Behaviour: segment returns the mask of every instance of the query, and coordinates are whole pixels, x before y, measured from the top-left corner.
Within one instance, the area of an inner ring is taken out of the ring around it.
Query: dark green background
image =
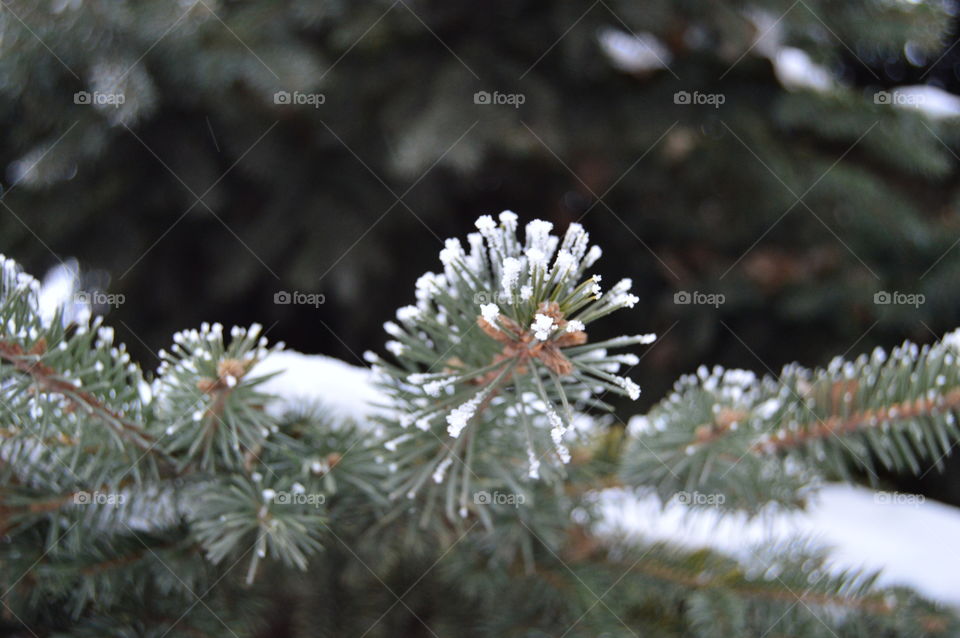
[[[329,354],[357,364],[360,353],[383,344],[381,324],[412,299],[415,277],[438,266],[442,238],[465,235],[478,215],[510,208],[526,219],[545,217],[560,229],[579,219],[606,253],[597,268],[607,284],[631,276],[641,303],[605,323],[606,335],[654,331],[664,335],[632,373],[645,390],[639,405],[620,406],[624,417],[662,397],[678,375],[704,363],[774,371],[794,359],[811,366],[910,339],[926,343],[960,324],[957,182],[957,126],[873,102],[874,92],[903,84],[931,83],[955,92],[958,82],[953,3],[922,5],[864,2],[764,2],[785,45],[802,48],[842,86],[832,93],[786,90],[753,43],[759,32],[738,2],[665,1],[636,2],[298,2],[101,2],[10,2],[0,13],[0,165],[8,167],[0,215],[0,248],[39,276],[61,259],[77,257],[90,283],[103,282],[127,299],[108,319],[148,370],[173,331],[208,321],[265,324],[271,337],[304,352]],[[670,52],[669,69],[631,74],[615,69],[598,44],[598,29],[654,33]],[[111,111],[73,103],[74,92],[113,86],[127,97],[123,108]],[[319,308],[274,305],[277,290],[324,293],[327,302]],[[672,95],[682,90],[724,94],[722,107],[676,105]],[[277,89],[325,94],[321,107],[274,104]],[[473,104],[477,90],[524,94],[521,108]],[[920,308],[873,304],[880,290],[924,294]],[[724,294],[720,308],[674,304],[680,290]],[[960,495],[950,482],[932,478],[923,489],[957,503]]]

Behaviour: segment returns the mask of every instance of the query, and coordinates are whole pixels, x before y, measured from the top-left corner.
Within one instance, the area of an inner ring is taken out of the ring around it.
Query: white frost
[[[544,341],[548,339],[554,328],[554,320],[549,316],[539,313],[535,315],[535,319],[531,326],[531,330],[534,331],[535,337],[539,340]]]

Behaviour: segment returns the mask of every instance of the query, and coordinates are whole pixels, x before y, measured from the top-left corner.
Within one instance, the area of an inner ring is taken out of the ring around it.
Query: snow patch
[[[629,73],[637,73],[653,71],[658,69],[667,68],[672,59],[669,49],[653,34],[646,32],[631,34],[620,29],[607,27],[600,30],[597,36],[601,48],[616,68]]]
[[[885,498],[883,493],[856,486],[830,484],[815,493],[806,511],[769,510],[750,520],[745,514],[723,514],[711,508],[692,509],[676,501],[668,502],[664,507],[653,490],[641,490],[636,493],[620,488],[606,490],[598,494],[601,520],[596,531],[604,535],[674,543],[690,549],[711,548],[728,554],[745,563],[751,560],[754,546],[760,543],[778,543],[801,539],[830,550],[830,568],[838,573],[847,568],[882,569],[878,585],[908,585],[927,597],[960,607],[960,591],[957,587],[957,575],[960,571],[960,550],[952,549],[960,535],[960,510],[934,501],[905,498]]]
[[[361,427],[365,419],[377,410],[371,404],[383,402],[383,397],[374,385],[371,370],[351,365],[337,359],[321,355],[307,355],[291,351],[280,351],[272,353],[253,368],[252,374],[257,376],[277,372],[281,372],[265,382],[260,388],[279,399],[268,403],[267,412],[274,416],[281,416],[285,410],[307,403],[319,403],[331,413],[356,420]]]
[[[47,325],[51,323],[58,309],[63,309],[63,321],[64,325],[74,322],[82,323],[89,319],[91,312],[91,308],[86,296],[76,294],[80,291],[80,283],[79,266],[76,259],[70,258],[49,269],[43,279],[38,296],[38,310],[42,321]]]
[[[931,119],[937,120],[956,117],[960,116],[960,97],[952,94],[937,87],[929,85],[909,85],[895,88],[892,92],[892,97],[888,97],[887,101],[895,106],[906,109],[916,109]]]
[[[789,90],[809,89],[818,92],[828,92],[836,87],[832,76],[829,71],[813,62],[809,55],[801,49],[790,47],[782,47],[770,58],[773,63],[776,76],[782,85]]]

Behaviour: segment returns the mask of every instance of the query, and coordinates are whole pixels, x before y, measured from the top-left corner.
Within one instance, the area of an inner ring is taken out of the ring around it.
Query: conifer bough
[[[290,594],[297,613],[310,619],[301,635],[364,635],[373,617],[402,603],[413,572],[463,603],[433,607],[429,618],[442,635],[528,635],[532,625],[551,635],[761,635],[775,627],[782,635],[957,635],[957,615],[903,588],[879,588],[870,572],[829,573],[826,553],[806,546],[762,547],[744,564],[711,552],[597,536],[596,489],[617,480],[628,486],[655,488],[666,501],[684,490],[725,495],[721,507],[755,512],[767,503],[798,505],[820,479],[851,478],[849,469],[882,467],[918,475],[939,464],[958,441],[960,332],[929,346],[908,345],[811,370],[789,365],[779,376],[758,377],[746,371],[701,368],[631,427],[624,446],[594,413],[609,391],[635,398],[639,390],[619,369],[638,363],[634,354],[608,354],[610,348],[652,342],[652,334],[593,341],[593,321],[637,302],[625,280],[604,293],[589,270],[601,253],[574,223],[561,240],[546,221],[529,222],[522,242],[516,235],[516,216],[506,211],[498,220],[481,216],[467,250],[451,239],[440,254],[444,273],[424,275],[417,283],[416,304],[401,309],[389,324],[391,360],[370,354],[387,403],[366,424],[327,415],[322,406],[304,406],[277,417],[255,367],[272,351],[256,326],[225,332],[218,323],[179,333],[153,376],[143,374],[98,318],[44,318],[38,307],[39,284],[0,256],[0,557],[0,581],[11,584],[1,600],[0,630],[25,635],[88,638],[106,635],[255,636],[265,603]],[[393,598],[375,599],[385,586]]]

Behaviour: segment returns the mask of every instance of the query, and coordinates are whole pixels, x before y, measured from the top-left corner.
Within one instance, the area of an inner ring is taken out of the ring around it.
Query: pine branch
[[[960,373],[956,364],[960,351],[960,333],[953,332],[934,345],[919,347],[907,341],[888,356],[882,349],[850,361],[836,359],[825,369],[808,370],[796,365],[787,366],[778,378],[758,377],[743,371],[701,368],[697,375],[681,378],[672,395],[632,423],[633,441],[623,459],[622,477],[627,484],[654,484],[664,500],[692,491],[724,496],[719,506],[755,510],[770,502],[800,506],[806,487],[818,478],[844,477],[852,481],[854,468],[861,468],[874,480],[878,467],[918,475],[941,465],[960,437],[956,421],[960,400]]]
[[[144,431],[142,425],[135,423],[112,411],[92,394],[81,390],[73,383],[67,381],[52,368],[41,361],[47,346],[41,338],[30,352],[24,352],[20,344],[0,341],[0,359],[7,361],[18,371],[24,373],[34,380],[40,391],[62,395],[77,409],[83,410],[99,418],[119,435],[125,438],[136,447],[147,452],[158,454],[154,446],[154,439]]]
[[[229,579],[227,589],[253,585],[271,558],[302,571],[323,564],[319,549],[357,546],[369,560],[402,570],[405,558],[434,556],[460,568],[439,582],[468,601],[478,596],[492,632],[502,636],[523,626],[554,626],[529,619],[540,614],[570,636],[665,629],[645,605],[673,611],[669,622],[683,635],[759,634],[775,624],[789,634],[813,633],[819,625],[837,633],[946,634],[957,620],[909,592],[877,588],[870,573],[828,574],[824,556],[793,546],[760,551],[743,565],[718,554],[621,543],[583,531],[594,487],[614,484],[618,446],[603,420],[589,415],[605,390],[635,396],[638,388],[615,372],[636,357],[607,354],[607,348],[651,341],[647,335],[590,343],[591,322],[635,300],[622,283],[600,296],[594,278],[584,279],[586,233],[574,225],[562,241],[538,221],[528,226],[529,245],[521,249],[512,215],[504,214],[499,227],[482,219],[469,256],[450,241],[442,257],[449,272],[420,280],[417,306],[400,310],[397,324],[388,324],[395,362],[372,357],[391,404],[377,414],[374,430],[326,418],[321,405],[273,418],[254,368],[270,351],[257,326],[232,330],[229,343],[218,323],[178,334],[149,387],[107,330],[94,321],[71,330],[38,319],[29,281],[19,276],[0,291],[0,386],[11,422],[0,437],[2,520],[11,545],[0,553],[0,575],[24,575],[6,603],[25,613],[51,605],[66,610],[78,636],[103,630],[106,616],[120,623],[132,600],[123,585],[131,576],[163,593],[152,616],[166,619],[167,606],[202,583],[228,576],[233,565],[246,560],[245,574]],[[719,505],[755,510],[772,501],[798,506],[809,487],[828,473],[873,466],[855,456],[858,451],[896,469],[949,451],[956,436],[952,421],[960,392],[960,332],[922,350],[907,343],[888,359],[882,352],[812,371],[789,365],[778,379],[719,369],[680,379],[676,392],[635,422],[619,467],[624,483],[654,485],[668,498],[681,489],[709,491],[727,498]],[[176,463],[176,473],[142,471],[130,455],[153,456],[128,438],[140,432],[157,454]],[[594,591],[607,591],[613,581],[618,592],[603,603],[614,614],[594,613]],[[524,594],[522,618],[492,613]],[[224,632],[191,615],[184,631]],[[88,489],[116,500],[111,503],[79,500]],[[537,243],[559,254],[550,269]],[[519,578],[511,587],[482,578]],[[115,427],[88,427],[112,417]],[[443,621],[460,628],[454,612]]]

